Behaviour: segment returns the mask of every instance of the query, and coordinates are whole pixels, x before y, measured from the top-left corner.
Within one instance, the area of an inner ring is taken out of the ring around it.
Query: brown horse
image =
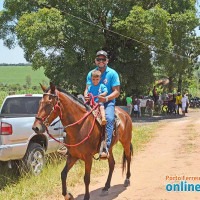
[[[54,85],[50,83],[50,88],[49,92],[42,84],[41,86],[44,92],[43,97],[40,102],[38,113],[32,128],[38,134],[43,134],[46,128],[56,117],[60,116],[62,123],[64,127],[77,121],[85,115],[91,108],[82,103],[80,100],[67,92],[60,89],[56,89]],[[88,200],[90,197],[89,190],[90,176],[92,164],[93,157],[97,152],[98,154],[101,141],[102,129],[98,122],[95,122],[94,127],[91,132],[90,137],[78,146],[68,146],[68,155],[66,164],[61,174],[62,184],[62,193],[66,200],[73,199],[73,196],[69,193],[67,191],[66,183],[67,175],[69,171],[78,159],[84,160],[85,164],[85,173],[84,177],[85,189],[85,193],[84,200]],[[130,185],[130,167],[131,159],[133,152],[131,141],[132,135],[132,121],[129,115],[125,111],[118,107],[116,107],[116,113],[120,118],[121,122],[115,134],[113,134],[111,146],[109,150],[110,155],[108,159],[109,168],[109,172],[107,180],[105,186],[102,190],[103,195],[107,194],[109,189],[112,175],[114,168],[115,162],[112,151],[112,147],[116,144],[118,140],[122,143],[124,149],[123,162],[123,172],[125,169],[127,163],[127,169],[126,178],[124,184],[125,188]],[[91,113],[87,118],[75,125],[66,128],[67,136],[64,142],[67,144],[72,145],[77,144],[84,140],[88,135],[88,133],[91,129],[94,117]]]

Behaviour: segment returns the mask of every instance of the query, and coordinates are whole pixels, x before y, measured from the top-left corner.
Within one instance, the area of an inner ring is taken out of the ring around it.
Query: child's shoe
[[[105,117],[102,117],[102,121],[101,125],[106,125],[107,123],[107,121]]]

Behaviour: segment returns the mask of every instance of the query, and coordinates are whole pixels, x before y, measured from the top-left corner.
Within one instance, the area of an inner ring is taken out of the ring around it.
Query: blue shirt
[[[120,85],[119,75],[118,74],[115,70],[110,68],[110,67],[107,66],[105,71],[104,72],[101,76],[101,78],[100,83],[104,84],[107,88],[108,90],[108,94],[106,95],[110,95],[113,92],[112,87],[114,87]],[[97,70],[98,70],[98,67],[93,70],[91,70],[88,74],[87,78],[87,82],[86,85],[92,85],[91,75],[92,71]],[[113,99],[112,102],[115,102],[115,99]]]
[[[88,93],[87,91],[88,94],[91,93],[94,95],[92,96],[97,96],[105,92],[108,92],[107,88],[104,84],[100,84],[99,82],[99,84],[95,86],[94,84],[93,86],[93,84],[88,87]],[[97,102],[98,102],[98,98],[95,98],[94,101]]]

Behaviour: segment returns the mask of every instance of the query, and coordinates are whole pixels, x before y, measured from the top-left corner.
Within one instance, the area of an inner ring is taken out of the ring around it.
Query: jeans
[[[128,113],[131,117],[132,110],[133,108],[132,104],[127,104],[128,112]]]
[[[112,138],[113,128],[114,124],[115,108],[115,103],[110,101],[111,102],[104,103],[106,118],[107,122],[106,126],[107,138],[107,147],[109,150],[111,142]]]

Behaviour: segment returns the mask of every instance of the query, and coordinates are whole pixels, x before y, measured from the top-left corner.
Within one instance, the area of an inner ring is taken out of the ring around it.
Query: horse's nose
[[[32,129],[33,129],[35,133],[39,133],[39,128],[36,126],[37,127],[33,126]]]

